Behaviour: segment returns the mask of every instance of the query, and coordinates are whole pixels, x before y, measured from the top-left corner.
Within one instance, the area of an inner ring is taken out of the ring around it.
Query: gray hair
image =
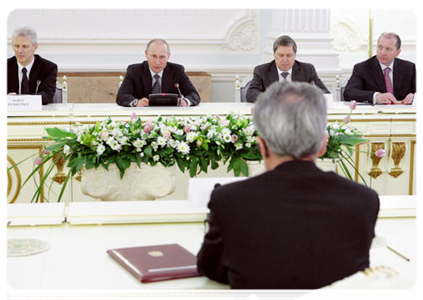
[[[28,26],[24,26],[24,27],[17,28],[13,31],[12,36],[12,44],[16,37],[21,36],[26,37],[30,37],[32,45],[35,46],[37,43],[38,45],[38,37],[36,32],[33,28]]]
[[[395,45],[397,50],[401,48],[401,40],[398,34],[397,34],[393,32],[383,32],[379,37],[377,42],[379,43],[380,38],[383,37],[387,38],[388,39],[395,38],[396,40],[396,41]]]
[[[260,95],[255,103],[253,116],[254,124],[260,136],[265,142],[270,151],[279,155],[289,155],[299,159],[312,155],[316,155],[322,147],[327,126],[327,112],[326,101],[323,94],[319,89],[308,83],[300,82],[274,82],[266,91]]]
[[[153,39],[149,41],[146,47],[146,49],[147,53],[150,46],[153,42],[160,43],[164,43],[166,45],[168,52],[169,55],[170,53],[170,48],[168,43],[163,39]]]
[[[278,37],[275,41],[273,45],[273,52],[275,53],[278,47],[281,46],[292,46],[295,54],[297,53],[297,45],[294,39],[287,35],[283,35],[283,36]]]

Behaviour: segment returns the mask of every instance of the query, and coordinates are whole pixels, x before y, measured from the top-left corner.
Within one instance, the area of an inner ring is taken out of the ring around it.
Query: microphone
[[[41,82],[41,80],[37,80],[36,82],[37,86],[36,84],[35,95],[39,94],[38,93],[38,89]]]
[[[183,96],[179,88],[179,83],[176,83],[175,86],[177,89],[179,94],[179,98],[182,99],[183,97]]]

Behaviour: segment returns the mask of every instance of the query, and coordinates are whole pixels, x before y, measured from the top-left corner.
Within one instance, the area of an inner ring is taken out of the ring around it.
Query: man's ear
[[[317,154],[317,157],[321,157],[326,151],[328,141],[329,137],[329,135],[327,131],[326,132],[324,138],[324,140],[321,148]]]
[[[265,142],[262,138],[258,136],[257,138],[258,144],[261,154],[263,158],[268,158],[269,156],[269,150]]]

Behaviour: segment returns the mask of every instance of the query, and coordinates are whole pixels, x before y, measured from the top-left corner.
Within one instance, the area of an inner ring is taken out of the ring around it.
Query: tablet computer
[[[177,106],[178,104],[178,94],[167,93],[159,93],[157,94],[150,94],[148,98],[149,98],[149,106]]]

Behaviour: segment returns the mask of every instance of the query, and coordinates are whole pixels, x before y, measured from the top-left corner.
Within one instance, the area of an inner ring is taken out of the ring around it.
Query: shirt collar
[[[159,78],[162,78],[163,72],[165,70],[163,70],[158,73],[155,73],[149,66],[150,73],[153,79],[155,77],[153,76],[157,74],[161,77]]]
[[[282,72],[289,72],[287,73],[292,74],[292,68],[288,69],[290,70],[284,71],[283,71],[276,65],[278,71],[278,75],[280,76]]]
[[[383,64],[379,63],[381,67],[381,68],[383,72],[385,68],[389,67],[391,71],[392,72],[393,72],[394,62],[396,60],[393,60],[389,66],[387,66]]]
[[[27,74],[29,74],[32,67],[34,63],[35,59],[33,56],[32,62],[26,66],[24,67],[27,69]],[[23,64],[22,66],[19,62],[17,62],[18,66],[18,70],[20,74],[21,73],[23,68],[24,68]]]

